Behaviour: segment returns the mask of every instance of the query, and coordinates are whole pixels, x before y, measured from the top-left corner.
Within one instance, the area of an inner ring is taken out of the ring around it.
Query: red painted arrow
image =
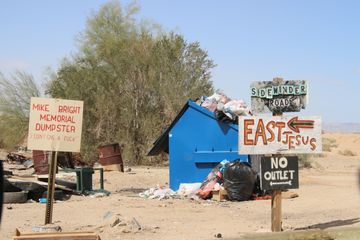
[[[287,124],[290,129],[295,132],[297,133],[301,132],[299,130],[300,128],[313,129],[314,127],[314,120],[300,120],[299,121],[298,116],[296,116],[289,120]]]

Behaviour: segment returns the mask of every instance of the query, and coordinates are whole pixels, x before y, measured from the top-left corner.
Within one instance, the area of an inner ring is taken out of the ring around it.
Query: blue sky
[[[250,1],[220,1],[200,0],[196,1],[184,0],[171,1],[167,0],[144,0],[138,2],[141,7],[139,17],[150,19],[161,24],[168,31],[174,30],[184,35],[187,40],[200,42],[202,48],[206,50],[218,66],[212,71],[215,88],[221,89],[231,97],[245,99],[250,105],[250,82],[270,80],[277,75],[290,80],[308,80],[310,91],[308,108],[298,114],[305,115],[320,115],[325,122],[360,122],[360,111],[358,106],[360,90],[360,1],[319,1],[306,0],[302,1]],[[52,1],[40,0],[24,1],[14,0],[6,0],[0,2],[0,71],[7,75],[18,68],[34,75],[39,83],[43,80],[45,68],[50,67],[55,70],[62,58],[76,52],[76,38],[84,28],[87,17],[107,1],[63,0]],[[124,5],[130,1],[120,1]]]

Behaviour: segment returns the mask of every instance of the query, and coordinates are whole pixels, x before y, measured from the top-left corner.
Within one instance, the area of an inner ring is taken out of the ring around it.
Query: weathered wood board
[[[75,152],[80,152],[83,111],[83,101],[78,101],[61,99],[45,98],[40,98],[32,97],[30,107],[29,129],[28,138],[28,148],[32,150],[54,151]]]
[[[283,156],[279,157],[273,156],[271,157],[262,157],[261,161],[260,178],[260,186],[262,190],[290,189],[295,189],[299,188],[299,183],[298,160],[298,156]]]
[[[284,81],[280,78],[279,81],[265,81],[253,82],[250,87],[251,93],[251,107],[254,112],[262,113],[271,112],[275,113],[290,112],[298,112],[306,107],[308,100],[307,96],[308,92],[308,88],[307,84],[305,80],[290,80]]]
[[[261,116],[255,117],[239,117],[239,154],[285,154],[318,153],[322,153],[321,122],[321,117],[317,116],[306,117],[294,116],[287,117]]]
[[[57,239],[66,240],[101,240],[99,235],[93,232],[70,232],[50,233],[28,233],[24,234],[20,233],[16,228],[16,235],[11,239],[16,240],[53,240]]]

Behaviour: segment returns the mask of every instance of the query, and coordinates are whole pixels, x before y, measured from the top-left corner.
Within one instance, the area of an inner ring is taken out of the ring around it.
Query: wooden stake
[[[282,205],[282,194],[281,190],[273,190],[272,194],[271,205],[271,218],[272,222],[271,227],[272,232],[278,232],[282,231],[282,215],[281,211]]]
[[[55,154],[53,151],[51,155],[51,160],[49,170],[48,184],[47,193],[46,212],[45,213],[45,225],[48,224],[52,223],[53,207],[54,200],[55,182],[56,173],[57,165],[57,157],[58,153],[56,150]]]
[[[282,210],[281,212],[282,204],[282,194],[281,190],[273,190],[272,194],[271,207],[271,228],[272,232],[278,232],[282,231]],[[281,78],[273,78],[273,81],[283,81],[283,79]],[[282,113],[273,113],[273,116],[282,116]]]

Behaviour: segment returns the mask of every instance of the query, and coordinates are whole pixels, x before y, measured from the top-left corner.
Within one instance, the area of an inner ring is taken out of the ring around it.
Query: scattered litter
[[[26,160],[23,164],[26,168],[30,168],[34,166],[34,164],[32,160]]]
[[[47,225],[34,226],[32,229],[33,232],[62,232],[62,228],[58,225],[51,224],[47,224]]]
[[[91,191],[90,194],[91,194],[90,197],[93,198],[100,198],[105,197],[110,195],[110,192],[105,190],[101,190],[101,191],[99,190],[98,192],[94,191]]]
[[[176,196],[176,192],[175,192],[169,188],[162,188],[158,186],[154,188],[151,188],[141,193],[139,193],[139,196],[143,198],[154,199],[160,199],[158,200],[165,199],[173,198]]]
[[[110,227],[114,227],[118,225],[121,221],[118,217],[115,217],[113,221],[110,223]]]
[[[196,193],[200,188],[202,183],[181,183],[178,190],[177,189],[177,194],[183,196],[187,197],[191,197],[195,195]]]
[[[221,233],[217,233],[216,235],[215,233],[215,238],[222,238],[222,234]]]
[[[7,206],[8,211],[9,210],[12,210],[14,208],[11,206]]]
[[[122,230],[122,233],[131,233],[131,230],[130,229],[126,229],[126,228]]]
[[[225,168],[225,165],[229,163],[229,161],[228,160],[224,160],[221,162],[210,172],[205,180],[202,184],[200,188],[197,193],[200,197],[204,199],[208,199],[209,198],[211,194],[210,194],[217,182],[218,183],[222,183],[223,172]]]
[[[107,212],[106,212],[103,218],[103,219],[107,219],[111,218],[114,214],[115,213],[109,211]]]
[[[140,224],[136,219],[136,218],[133,217],[131,221],[134,229],[138,231],[142,230],[142,226]]]
[[[125,220],[121,219],[121,214],[116,214],[116,216],[113,212],[107,211],[109,212],[106,212],[103,218],[105,221],[105,225],[107,225],[111,227],[112,228],[119,225],[121,222],[125,222],[123,221]]]
[[[28,158],[23,155],[15,153],[8,153],[6,161],[11,164],[15,163],[22,164],[26,161],[29,160]]]

